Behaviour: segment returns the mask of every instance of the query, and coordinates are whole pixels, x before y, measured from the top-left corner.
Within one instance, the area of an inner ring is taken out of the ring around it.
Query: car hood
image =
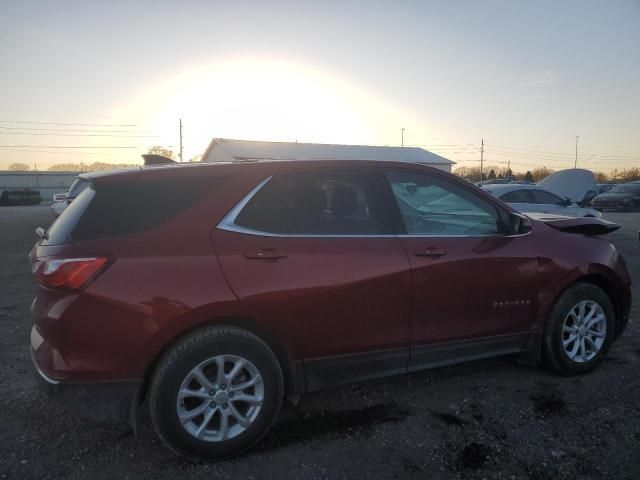
[[[618,201],[623,200],[632,199],[637,196],[631,193],[606,193],[598,196],[593,201],[599,200],[606,201]]]
[[[538,182],[538,186],[550,191],[564,198],[565,197],[570,199],[574,202],[581,202],[585,197],[588,191],[592,190],[597,191],[597,188],[594,175],[591,171],[584,169],[569,169],[556,172],[546,177]]]
[[[572,233],[590,235],[601,235],[613,232],[621,228],[618,224],[600,218],[592,217],[568,217],[557,215],[526,213],[527,216],[535,220],[540,221],[558,230],[568,233]]]

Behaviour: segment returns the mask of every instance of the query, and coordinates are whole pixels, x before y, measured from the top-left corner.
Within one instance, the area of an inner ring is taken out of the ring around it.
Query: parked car
[[[606,193],[616,186],[618,185],[615,183],[599,183],[601,184],[597,184],[598,194],[599,195]]]
[[[620,227],[598,218],[548,218],[542,221],[525,217],[491,195],[442,170],[416,164],[376,161],[307,161],[303,160],[157,166],[92,176],[91,181],[47,231],[39,229],[40,238],[31,252],[32,268],[39,286],[32,308],[31,354],[41,387],[68,407],[94,418],[135,422],[141,402],[147,402],[155,430],[171,451],[192,459],[216,459],[238,454],[259,442],[273,425],[285,397],[295,403],[300,394],[333,385],[501,355],[518,354],[535,364],[542,360],[561,375],[583,374],[596,368],[627,324],[631,300],[629,275],[623,258],[602,235]]]
[[[54,217],[58,217],[66,207],[67,205],[66,201],[67,193],[60,193],[54,194],[51,205],[51,209]]]
[[[542,213],[560,215],[575,217],[601,217],[602,213],[592,208],[580,207],[570,199],[561,197],[536,185],[526,185],[511,184],[507,185],[485,185],[482,188],[503,201],[509,204],[518,211],[524,213]]]
[[[67,192],[64,193],[54,194],[53,201],[51,205],[51,209],[54,217],[58,217],[77,196],[86,188],[91,184],[91,180],[95,174],[93,173],[85,173],[77,176]]]
[[[517,183],[512,179],[514,178],[492,178],[494,179],[490,179],[479,181],[474,183],[475,185],[480,187],[485,185],[504,184]]]
[[[595,177],[591,170],[574,168],[557,171],[543,179],[536,184],[541,188],[564,198],[568,198],[581,207],[590,207],[592,199],[598,195],[598,188]]]
[[[41,196],[39,191],[27,188],[12,188],[0,192],[0,205],[5,206],[28,205],[35,205],[41,203]]]
[[[640,182],[628,182],[628,183],[616,185],[606,193],[597,196],[592,203],[593,207],[599,210],[640,211]]]

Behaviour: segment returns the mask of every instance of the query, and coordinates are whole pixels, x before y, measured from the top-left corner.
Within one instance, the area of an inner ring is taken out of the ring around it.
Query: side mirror
[[[530,220],[526,216],[518,214],[512,214],[512,234],[520,235],[529,233],[532,229],[532,225]]]
[[[573,205],[574,202],[569,198],[565,198],[564,201],[563,205],[568,207],[572,205]]]

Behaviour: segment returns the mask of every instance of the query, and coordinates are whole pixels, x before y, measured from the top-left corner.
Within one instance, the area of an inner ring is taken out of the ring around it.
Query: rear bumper
[[[88,382],[76,382],[54,379],[46,375],[38,364],[33,349],[31,348],[31,357],[37,382],[40,390],[67,410],[81,417],[95,421],[116,423],[121,422],[135,422],[142,382],[138,380],[128,381]]]

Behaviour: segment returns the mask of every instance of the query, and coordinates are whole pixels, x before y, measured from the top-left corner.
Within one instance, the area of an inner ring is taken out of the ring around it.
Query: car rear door
[[[474,192],[473,188],[421,170],[385,170],[389,195],[396,211],[400,238],[406,251],[412,270],[412,350],[410,369],[451,361],[452,357],[462,359],[520,350],[526,340],[534,318],[536,301],[538,264],[530,235],[514,236],[502,234],[497,206]]]
[[[533,189],[530,192],[532,198],[532,202],[538,207],[538,212],[553,214],[566,214],[568,206],[562,198],[552,193],[543,190]]]
[[[213,241],[224,272],[234,292],[250,311],[252,316],[262,327],[286,341],[297,360],[304,359],[308,388],[313,389],[329,384],[404,371],[409,357],[411,292],[409,265],[400,241],[395,235],[388,215],[382,205],[371,174],[368,170],[316,169],[311,171],[277,174],[265,180],[236,206],[213,232]]]
[[[511,207],[520,212],[525,212],[534,211],[535,209],[532,198],[528,189],[516,189],[501,195],[499,198],[506,203],[512,206]]]

